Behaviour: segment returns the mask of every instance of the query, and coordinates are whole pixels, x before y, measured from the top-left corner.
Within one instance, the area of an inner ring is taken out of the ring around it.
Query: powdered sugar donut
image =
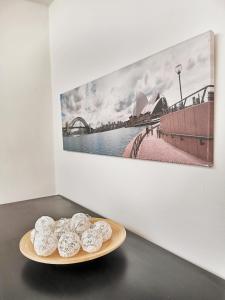
[[[112,235],[112,229],[110,225],[105,221],[97,221],[96,223],[95,221],[93,228],[95,229],[102,234],[103,239],[103,243],[104,242],[110,239]]]
[[[70,232],[69,232],[61,235],[61,236],[58,243],[58,251],[60,256],[65,257],[71,257],[75,255],[79,252],[80,248],[80,241],[79,237],[76,233]]]
[[[42,256],[48,256],[52,254],[57,248],[58,241],[54,233],[48,234],[50,235],[45,235],[38,233],[35,235],[34,244],[34,249],[37,255]]]
[[[54,219],[48,216],[42,216],[36,221],[35,226],[36,231],[39,233],[47,235],[53,232],[54,230],[55,223]]]
[[[84,232],[83,233],[81,239],[82,246],[83,250],[89,253],[95,252],[99,250],[102,246],[103,241],[102,234],[97,231],[98,230],[93,229],[89,229]]]
[[[30,239],[33,245],[34,242],[34,239],[36,234],[36,230],[35,229],[32,229],[31,233],[30,231]]]
[[[91,226],[90,219],[91,218],[87,215],[83,213],[77,213],[72,216],[70,223],[70,227],[71,231],[75,232],[79,234],[81,234]]]
[[[63,234],[69,232],[70,232],[70,219],[64,218],[62,218],[58,220],[55,223],[55,228],[54,233],[55,233],[58,240],[59,240],[62,235]]]

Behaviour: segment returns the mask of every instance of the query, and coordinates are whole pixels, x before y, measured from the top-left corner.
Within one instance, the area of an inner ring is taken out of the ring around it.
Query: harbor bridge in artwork
[[[92,132],[92,129],[85,120],[84,118],[80,117],[76,117],[70,122],[69,123],[67,122],[65,127],[63,129],[63,134],[69,136],[67,135],[80,134],[88,134]]]

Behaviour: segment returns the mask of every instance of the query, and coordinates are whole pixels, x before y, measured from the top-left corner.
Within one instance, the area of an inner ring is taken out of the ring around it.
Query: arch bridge
[[[81,134],[88,134],[92,132],[92,129],[85,120],[84,118],[80,117],[75,117],[69,124],[67,121],[65,128],[64,126],[63,131],[64,135],[71,135],[75,134],[75,131],[73,130],[76,130],[76,133]],[[78,124],[79,123],[83,124],[82,125],[82,126]]]

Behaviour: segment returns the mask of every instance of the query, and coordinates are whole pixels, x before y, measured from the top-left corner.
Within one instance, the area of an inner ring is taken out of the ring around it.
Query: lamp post
[[[176,73],[178,74],[179,80],[180,93],[181,99],[182,101],[182,96],[181,81],[181,77],[182,65],[180,64],[178,64],[175,68]]]

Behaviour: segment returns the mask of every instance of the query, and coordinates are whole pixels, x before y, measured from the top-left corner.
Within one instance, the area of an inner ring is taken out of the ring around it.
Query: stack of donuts
[[[56,221],[52,218],[48,216],[43,216],[38,219],[35,224],[35,228],[31,231],[30,238],[35,250],[36,254],[40,256],[49,256],[55,252],[58,248],[58,252],[61,257],[72,257],[78,254],[81,248],[86,252],[91,253],[99,251],[104,243],[110,239],[112,235],[112,229],[109,223],[103,220],[98,221],[94,223],[91,223],[91,217],[83,213],[75,213],[71,219],[67,218],[62,218]]]

